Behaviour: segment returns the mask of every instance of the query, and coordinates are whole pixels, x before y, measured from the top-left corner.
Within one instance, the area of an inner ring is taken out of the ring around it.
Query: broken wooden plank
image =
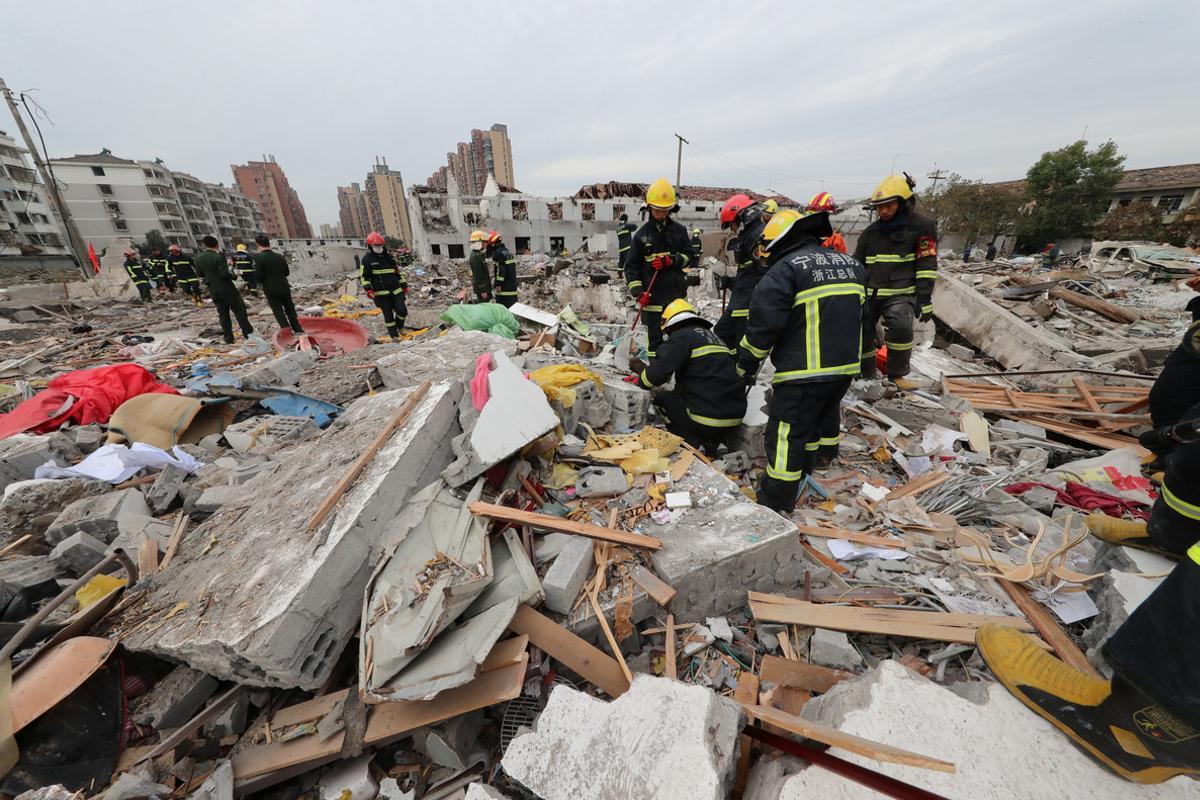
[[[629,683],[617,662],[589,643],[528,606],[520,605],[509,627],[514,632],[527,635],[530,643],[615,698],[629,689]]]
[[[1009,596],[1057,656],[1069,666],[1097,678],[1101,677],[1082,652],[1060,626],[1047,609],[1031,597],[1029,593],[1023,586],[1004,580],[999,582]]]
[[[472,514],[519,525],[526,525],[539,529],[584,536],[598,541],[657,550],[664,546],[659,538],[604,527],[584,522],[579,522],[555,516],[526,511],[484,502],[474,502],[468,507]]]
[[[347,473],[329,493],[309,520],[306,528],[307,532],[313,532],[330,514],[344,495],[396,431],[402,427],[418,404],[424,397],[431,385],[430,381],[426,380],[411,392],[398,412],[384,427],[375,438],[353,463]]]
[[[748,773],[753,747],[753,742],[748,736],[742,735],[739,741],[738,761],[736,767],[734,787],[734,797],[741,797],[746,787]],[[757,703],[760,683],[758,676],[749,671],[743,671],[738,674],[736,687],[733,696],[735,701],[744,705]]]
[[[829,668],[801,661],[790,660],[766,653],[762,658],[759,674],[760,681],[764,684],[775,684],[822,694],[841,681],[850,678],[855,677],[854,673]]]
[[[157,569],[162,570],[167,568],[173,559],[184,536],[191,518],[181,510],[177,515],[167,547],[164,556],[160,561]]]
[[[875,760],[950,773],[956,773],[956,768],[953,763],[898,748],[866,739],[765,706],[743,704],[743,708],[750,717],[812,740]]]
[[[687,472],[691,465],[695,460],[695,453],[690,450],[684,450],[671,465],[670,470],[670,474],[673,482],[677,482],[681,480]]]
[[[1100,299],[1076,292],[1061,286],[1057,286],[1049,291],[1049,296],[1083,309],[1092,311],[1113,321],[1124,324],[1131,324],[1140,320],[1140,316],[1135,312]]]
[[[676,590],[656,575],[653,571],[642,565],[634,565],[630,571],[630,577],[657,603],[665,609],[677,593]]]
[[[952,477],[946,470],[936,469],[922,474],[890,492],[885,499],[889,500],[900,499],[907,496],[915,495],[939,485]]]
[[[598,587],[593,587],[592,591],[588,594],[588,598],[598,621],[598,623],[627,682],[632,684],[632,675],[626,663],[623,655],[597,599]]]
[[[151,538],[147,538],[140,543],[137,554],[139,575],[147,575],[157,570],[159,562],[159,553],[158,540]]]
[[[842,540],[870,546],[904,549],[908,548],[908,543],[900,539],[878,536],[836,528],[827,528],[804,525],[796,523],[796,527],[804,534],[825,538]]]
[[[664,670],[666,677],[673,679],[677,679],[677,662],[675,628],[674,614],[667,614],[665,645],[665,663]]]
[[[823,553],[801,537],[799,542],[801,546],[809,556],[813,558],[817,563],[828,568],[835,573],[840,574],[849,574],[849,569]]]
[[[836,587],[826,587],[811,589],[811,601],[821,603],[885,604],[894,605],[903,605],[904,599],[899,593],[892,589],[884,587],[854,587],[847,589],[843,589]]]

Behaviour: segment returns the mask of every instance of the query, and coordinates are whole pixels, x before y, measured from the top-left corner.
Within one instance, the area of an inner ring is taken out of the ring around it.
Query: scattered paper
[[[678,492],[668,492],[665,496],[666,507],[671,510],[678,509],[692,508],[692,502],[690,492],[684,491]]]
[[[925,431],[922,437],[922,448],[926,455],[932,456],[939,455],[954,456],[954,444],[959,441],[963,441],[968,438],[966,434],[958,431],[951,430],[936,424],[931,424]]]
[[[860,489],[860,493],[869,500],[873,502],[878,502],[882,500],[889,494],[891,490],[885,487],[878,487],[868,483],[864,483]]]
[[[1069,624],[1087,619],[1097,615],[1099,610],[1088,592],[1084,591],[1067,592],[1063,591],[1052,593],[1038,588],[1033,594],[1034,598],[1040,602],[1049,609],[1065,624]]]
[[[903,560],[908,558],[908,553],[902,550],[888,548],[872,547],[838,539],[828,539],[826,544],[830,552],[835,559],[843,561],[851,561],[865,559]]]
[[[170,465],[194,473],[205,465],[177,446],[169,453],[152,445],[138,442],[129,447],[122,445],[106,445],[98,449],[73,467],[67,468],[58,466],[52,459],[35,470],[35,478],[56,478],[83,477],[106,481],[115,484],[123,482],[145,467],[162,468]]]

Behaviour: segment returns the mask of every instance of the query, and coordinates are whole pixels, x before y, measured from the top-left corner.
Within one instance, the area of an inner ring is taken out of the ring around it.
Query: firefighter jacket
[[[699,235],[694,235],[690,238],[691,254],[691,267],[699,267],[703,256],[703,244],[702,239]]]
[[[470,252],[469,260],[472,276],[472,288],[477,297],[492,293],[492,286],[486,262],[486,258],[482,250],[474,250]]]
[[[245,278],[250,274],[254,272],[254,261],[253,257],[249,252],[243,251],[235,251],[232,257],[238,276]]]
[[[386,249],[381,254],[370,251],[360,259],[360,283],[364,289],[369,289],[376,295],[403,294],[407,286],[406,277],[401,273],[397,264],[392,255]]]
[[[756,218],[741,229],[733,243],[733,252],[737,271],[734,278],[729,308],[731,317],[744,318],[748,316],[750,304],[755,288],[767,271],[767,265],[757,256],[757,250],[765,224],[760,218]]]
[[[518,297],[517,282],[516,260],[506,246],[500,243],[489,249],[488,253],[495,263],[495,293],[497,297]]]
[[[169,262],[166,258],[150,256],[142,260],[148,273],[153,279],[160,281],[170,276]]]
[[[922,214],[903,209],[891,220],[877,220],[865,229],[859,238],[854,256],[867,268],[867,296],[872,300],[903,296],[913,297],[919,313],[932,313],[932,292],[937,273],[937,232],[934,220]]]
[[[209,250],[205,250],[196,257],[195,264],[196,270],[207,286],[211,297],[222,300],[229,300],[240,295],[234,283],[234,276],[229,267],[225,257],[222,253]]]
[[[148,285],[149,281],[145,265],[141,262],[134,258],[125,257],[124,266],[131,280],[135,285],[146,284]]]
[[[686,277],[683,270],[691,263],[689,234],[683,225],[669,218],[660,222],[651,218],[634,233],[624,268],[629,289],[647,290],[656,271],[651,264],[657,256],[671,256],[672,264],[661,269],[651,292],[650,303],[643,310],[652,313],[659,313],[672,300],[686,296]]]
[[[639,375],[638,382],[643,388],[652,389],[662,386],[674,376],[676,393],[681,397],[690,419],[696,424],[717,428],[736,427],[744,417],[747,405],[745,389],[736,371],[734,353],[713,332],[709,323],[701,318],[683,322],[669,331],[647,367]]]
[[[195,280],[197,276],[193,259],[190,256],[182,254],[176,255],[169,256],[169,268],[176,278],[181,281],[186,281]]]
[[[290,268],[286,257],[269,249],[261,251],[253,256],[253,271],[259,286],[266,295],[279,296],[290,296],[290,285],[288,279]]]
[[[624,271],[625,260],[630,249],[634,232],[637,230],[637,226],[627,221],[619,224],[617,229],[618,247],[618,268]]]
[[[776,370],[773,383],[835,380],[859,374],[863,324],[865,269],[855,258],[821,247],[816,236],[799,236],[796,244],[772,259],[769,269],[754,291],[746,332],[738,347],[738,369],[745,375],[756,374],[762,360],[769,355]]]

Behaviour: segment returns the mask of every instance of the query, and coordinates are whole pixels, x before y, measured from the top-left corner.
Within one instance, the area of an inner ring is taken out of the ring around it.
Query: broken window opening
[[[590,202],[582,203],[581,210],[582,220],[587,221],[594,221],[595,217],[595,203]]]
[[[447,244],[447,253],[449,258],[454,259],[461,259],[465,257],[464,246],[461,244]]]
[[[530,237],[515,237],[514,246],[518,254],[530,254]]]
[[[548,219],[552,221],[563,220],[563,206],[561,202],[546,203]]]
[[[612,207],[612,221],[619,221],[621,215],[626,213],[624,204],[614,204]]]
[[[528,220],[528,210],[526,201],[513,200],[511,203],[511,214],[513,220],[522,221]]]

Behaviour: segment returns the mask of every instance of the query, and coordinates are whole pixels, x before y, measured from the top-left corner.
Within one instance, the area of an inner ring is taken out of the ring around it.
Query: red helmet
[[[130,248],[128,248],[123,251],[123,256],[130,257],[135,255],[136,251]]]
[[[168,248],[169,251],[177,252],[181,252],[182,249],[180,245],[176,243],[171,243]]]
[[[724,204],[721,209],[719,217],[722,228],[726,228],[736,220],[741,211],[749,207],[753,202],[749,196],[740,193],[730,197]]]
[[[493,230],[488,232],[485,242],[486,244],[491,245],[501,242],[501,235],[497,231]]]
[[[838,209],[837,205],[832,195],[827,192],[820,192],[812,198],[806,208],[806,212],[810,214],[817,213],[837,213]]]
[[[385,239],[380,233],[372,231],[366,238],[366,244],[369,246],[380,246],[385,244]]]

